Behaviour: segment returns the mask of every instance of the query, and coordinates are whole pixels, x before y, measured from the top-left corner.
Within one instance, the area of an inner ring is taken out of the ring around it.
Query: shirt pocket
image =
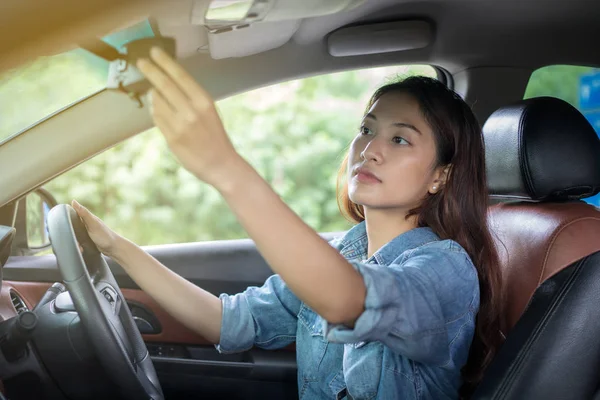
[[[305,385],[308,382],[315,382],[320,380],[321,373],[329,373],[333,365],[323,365],[328,363],[324,361],[328,345],[324,337],[323,319],[319,316],[307,306],[302,304],[298,317],[300,323],[297,335],[298,342],[297,355],[299,373]]]
[[[382,373],[384,345],[377,340],[372,342],[363,342],[346,344],[344,351],[343,368],[348,392],[353,398],[360,399],[373,399],[377,396]]]
[[[300,311],[298,315],[298,318],[301,323],[306,329],[311,336],[317,336],[324,337],[323,320],[321,317],[304,304],[302,304]]]

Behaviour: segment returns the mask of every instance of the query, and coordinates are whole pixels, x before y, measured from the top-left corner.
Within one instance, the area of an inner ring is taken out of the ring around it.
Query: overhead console
[[[330,55],[338,57],[352,56],[384,53],[417,49],[427,47],[433,41],[433,25],[427,21],[421,20],[409,20],[392,22],[361,25],[341,28],[333,32],[328,36],[327,43]]]
[[[217,0],[195,0],[191,13],[190,24],[203,26],[207,29],[206,40],[206,48],[213,59],[219,59],[252,55],[280,47],[289,41],[295,33],[303,19],[322,16],[349,11],[365,3],[365,0]]]

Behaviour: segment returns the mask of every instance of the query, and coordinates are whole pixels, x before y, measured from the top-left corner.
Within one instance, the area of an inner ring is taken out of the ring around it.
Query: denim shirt
[[[475,318],[479,307],[479,289],[477,272],[465,250],[453,240],[441,240],[430,228],[416,228],[396,237],[367,259],[367,238],[365,222],[351,228],[342,238],[331,242],[362,276],[366,287],[365,309],[352,328],[328,323],[294,295],[278,275],[270,276],[262,287],[251,287],[238,295],[220,295],[223,307],[220,343],[215,347],[222,353],[242,352],[255,346],[266,349],[279,349],[296,341],[299,399],[335,399],[347,397],[353,399],[457,399],[461,380],[460,370],[466,362],[474,333]]]

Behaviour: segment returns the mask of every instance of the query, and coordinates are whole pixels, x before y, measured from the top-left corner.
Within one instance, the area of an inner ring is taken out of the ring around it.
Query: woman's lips
[[[381,183],[381,180],[375,176],[375,175],[368,171],[364,169],[359,169],[356,174],[355,176],[356,180],[362,183],[370,183],[372,184],[377,183]]]

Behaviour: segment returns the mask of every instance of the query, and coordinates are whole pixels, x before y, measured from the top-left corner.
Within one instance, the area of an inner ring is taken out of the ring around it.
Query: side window
[[[528,83],[524,98],[529,98],[543,96],[549,96],[559,98],[566,101],[578,109],[588,120],[600,136],[600,69],[588,67],[561,65],[553,65],[544,67],[534,71]],[[600,206],[600,194],[593,197],[584,200],[596,206]]]
[[[336,200],[336,184],[337,172],[348,145],[355,135],[367,101],[375,88],[398,76],[421,75],[436,77],[436,70],[429,66],[395,66],[337,73],[283,83],[255,90],[220,101],[217,105],[225,126],[236,148],[259,172],[290,207],[315,230],[322,232],[344,230],[351,225],[340,216]],[[160,133],[154,128],[126,141],[86,162],[52,181],[46,187],[61,204],[74,198],[87,206],[116,231],[141,245],[162,244],[241,238],[248,237],[216,190],[202,183],[182,168],[168,150]]]

